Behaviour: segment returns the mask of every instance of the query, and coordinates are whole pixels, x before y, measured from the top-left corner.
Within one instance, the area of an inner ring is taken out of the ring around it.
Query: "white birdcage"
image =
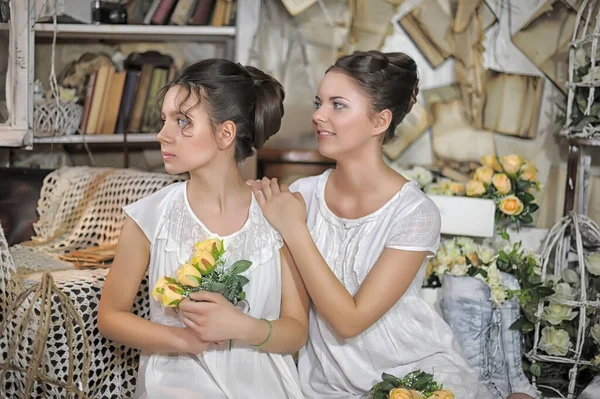
[[[562,136],[573,139],[593,139],[600,140],[600,99],[596,100],[596,95],[600,93],[597,89],[600,84],[600,50],[599,46],[600,32],[600,1],[594,0],[583,0],[578,10],[575,25],[569,52],[568,87],[568,95],[565,124],[561,132]]]
[[[570,364],[568,391],[564,397],[564,392],[560,392],[560,397],[570,399],[575,398],[575,389],[578,378],[580,367],[592,365],[591,360],[582,358],[582,352],[586,338],[586,332],[590,327],[590,319],[595,315],[590,313],[591,308],[595,308],[597,312],[600,307],[600,298],[588,298],[588,288],[590,284],[591,276],[586,267],[585,253],[600,251],[600,227],[588,217],[571,212],[566,216],[560,219],[551,229],[542,247],[542,281],[547,280],[548,276],[559,277],[567,267],[575,265],[579,278],[579,288],[576,297],[572,300],[561,299],[550,297],[540,302],[536,314],[539,319],[542,315],[544,305],[555,303],[568,306],[578,310],[577,332],[574,341],[570,338],[572,345],[565,356],[551,356],[543,354],[540,343],[541,329],[541,322],[536,323],[533,348],[527,356],[533,365],[537,362]],[[549,388],[540,384],[537,388]]]

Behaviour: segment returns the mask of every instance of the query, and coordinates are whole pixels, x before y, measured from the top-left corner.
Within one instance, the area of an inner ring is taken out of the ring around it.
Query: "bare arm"
[[[281,315],[278,320],[272,321],[273,329],[272,335],[268,342],[262,349],[268,352],[293,353],[302,348],[306,343],[308,336],[308,325],[309,297],[295,263],[287,247],[281,248],[282,276],[282,286]],[[267,323],[253,318],[244,332],[243,340],[250,344],[260,345],[268,335],[269,329]]]
[[[427,252],[419,252],[390,249],[385,249],[380,257],[368,274],[354,298],[330,269],[312,239],[305,224],[297,227],[286,239],[288,245],[312,300],[318,311],[328,322],[341,338],[351,338],[363,332],[383,316],[405,293],[425,259]]]
[[[104,285],[99,307],[98,322],[98,328],[105,337],[127,346],[151,352],[200,352],[206,348],[207,344],[199,340],[188,329],[161,325],[150,321],[131,313],[132,306],[149,263],[150,244],[140,227],[128,216],[121,232],[114,261]]]
[[[202,291],[191,295],[192,300],[203,302],[196,302],[185,300],[180,304],[184,317],[184,324],[196,332],[201,339],[208,341],[221,341],[229,339],[240,340],[252,345],[261,345],[269,336],[270,327],[267,322],[242,313],[218,294]],[[293,353],[300,349],[306,342],[308,334],[308,321],[309,297],[293,260],[288,250],[284,246],[281,250],[281,289],[282,293],[280,318],[271,321],[273,329],[270,337],[265,345],[261,349],[268,352],[287,353]]]
[[[363,332],[384,315],[404,294],[410,285],[428,253],[422,252],[385,249],[376,263],[369,272],[356,295],[352,296],[331,270],[315,245],[306,225],[306,206],[300,193],[291,193],[284,185],[280,188],[275,178],[270,181],[266,178],[259,184],[253,183],[252,188],[264,214],[272,225],[283,235],[310,296],[318,311],[328,322],[341,338],[351,338]]]

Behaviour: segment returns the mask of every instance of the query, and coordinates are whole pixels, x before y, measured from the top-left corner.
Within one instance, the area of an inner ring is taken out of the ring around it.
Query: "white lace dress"
[[[281,289],[281,270],[280,249],[282,245],[281,237],[265,219],[256,200],[252,198],[248,220],[240,230],[224,238],[209,231],[193,212],[188,202],[186,190],[187,184],[183,182],[173,184],[123,209],[139,225],[151,243],[151,252],[149,268],[149,283],[151,288],[159,278],[165,275],[175,277],[176,271],[190,256],[195,242],[217,237],[223,239],[229,264],[237,260],[246,259],[253,262],[251,268],[244,273],[250,280],[245,289],[250,306],[249,314],[256,318],[277,319],[280,315]],[[291,356],[263,352],[246,344],[234,341],[230,352],[227,343],[210,346],[204,353],[169,355],[156,353],[142,354],[137,382],[136,397],[165,399],[169,398],[186,399],[190,398],[233,399],[252,397],[280,399],[285,398],[303,398],[295,365]],[[183,326],[179,316],[171,308],[164,308],[151,297],[150,302],[150,319],[156,323],[173,326]]]
[[[336,398],[361,398],[380,379],[383,371],[401,377],[417,369],[434,373],[435,379],[453,391],[457,399],[486,399],[491,397],[486,388],[478,382],[478,377],[459,353],[449,326],[419,295],[425,271],[426,261],[403,296],[382,318],[360,335],[346,340],[339,338],[327,322],[312,307],[310,313],[309,343],[299,354],[299,372],[303,391],[307,398],[321,399]],[[307,203],[307,223],[314,241],[331,269],[352,295],[356,294],[362,282],[385,248],[436,253],[440,239],[440,218],[438,208],[419,188],[415,182],[409,182],[380,209],[369,215],[356,219],[344,219],[333,214],[324,200],[324,190],[331,169],[320,175],[299,180],[290,187],[291,191],[300,192]]]

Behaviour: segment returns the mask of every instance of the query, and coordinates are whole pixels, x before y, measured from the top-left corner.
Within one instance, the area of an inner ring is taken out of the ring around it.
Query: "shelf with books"
[[[85,134],[83,135],[63,135],[51,137],[34,137],[33,140],[34,144],[102,144],[125,143],[125,134]],[[158,143],[157,138],[157,134],[153,133],[130,133],[126,135],[126,143]]]

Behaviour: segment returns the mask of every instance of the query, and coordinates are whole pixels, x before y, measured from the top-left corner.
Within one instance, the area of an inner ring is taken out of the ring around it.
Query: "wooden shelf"
[[[71,24],[57,24],[58,38],[86,39],[132,41],[204,41],[206,42],[223,41],[234,38],[236,34],[236,27],[195,26],[153,25],[121,25]],[[54,30],[54,25],[51,23],[39,23],[35,25],[35,31],[36,37],[52,37]]]
[[[89,135],[63,135],[51,137],[33,137],[33,143],[36,144],[106,144],[117,144],[125,142],[125,134],[91,134]],[[155,133],[129,133],[127,136],[127,143],[158,143]]]
[[[57,24],[58,38],[108,40],[131,41],[188,41],[211,42],[223,41],[234,38],[236,34],[236,27],[230,26],[221,27],[207,26],[186,26],[164,25],[120,25],[70,24]],[[52,37],[54,30],[53,23],[36,23],[35,28],[35,37]],[[9,23],[0,23],[0,30],[9,30]]]

